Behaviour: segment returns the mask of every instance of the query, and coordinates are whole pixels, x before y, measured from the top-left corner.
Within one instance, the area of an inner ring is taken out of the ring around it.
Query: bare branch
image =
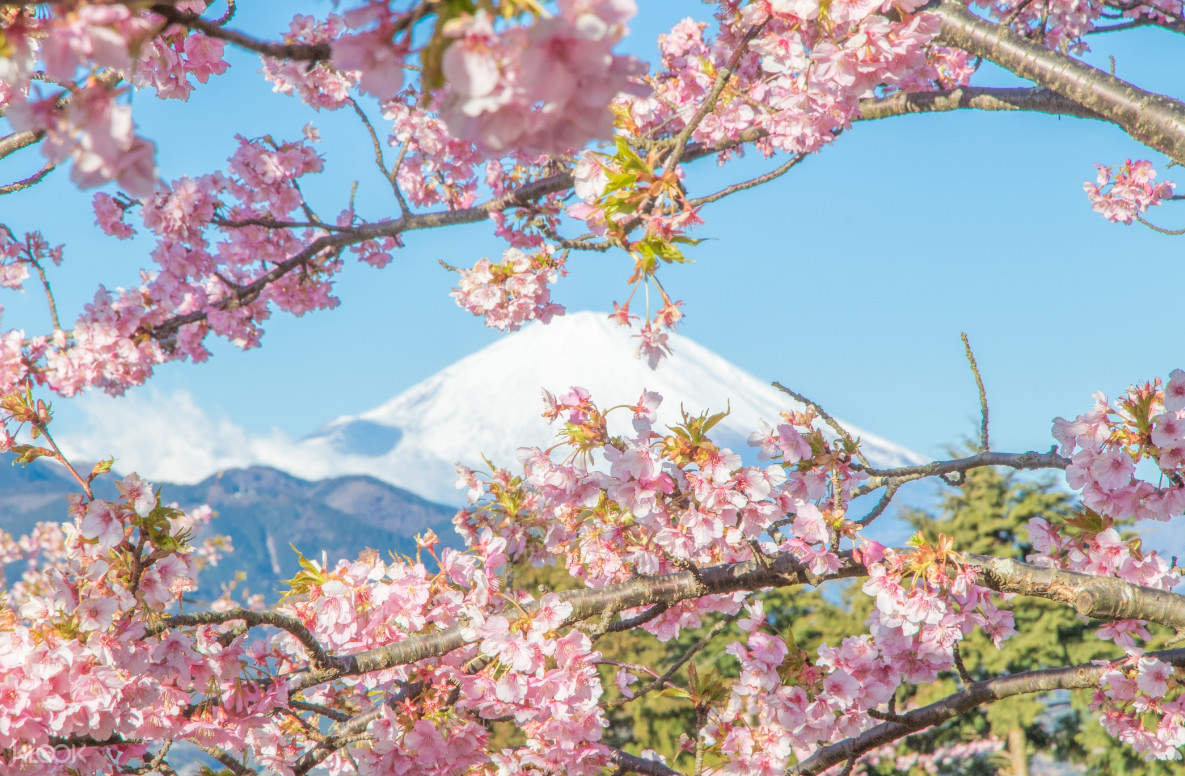
[[[885,491],[878,503],[862,518],[856,522],[863,527],[867,527],[886,510],[895,495],[899,489],[903,481],[891,480],[885,486]]]
[[[974,87],[968,86],[944,91],[913,93],[899,92],[881,99],[865,99],[860,102],[860,115],[856,120],[872,120],[911,114],[971,109],[987,111],[1023,111],[1101,120],[1110,120],[1061,95],[1042,87],[1027,88]]]
[[[655,690],[663,688],[675,673],[681,668],[698,652],[706,646],[729,625],[736,620],[740,612],[725,617],[714,624],[711,629],[692,645],[660,675],[643,687],[631,698],[622,697],[612,704],[611,707],[624,705],[645,695]]]
[[[1141,224],[1159,233],[1172,236],[1177,236],[1185,234],[1185,228],[1181,229],[1167,229],[1154,224],[1148,221],[1138,214],[1134,218]]]
[[[399,160],[393,169],[387,170],[382,144],[374,127],[369,118],[355,99],[349,97],[349,102],[357,115],[367,130],[372,143],[372,148],[376,165],[390,185],[404,217],[411,212],[397,182],[396,173],[408,146],[405,144],[399,156]]]
[[[1070,571],[1040,567],[1004,558],[967,555],[968,562],[984,571],[984,584],[999,592],[1044,598],[1069,606],[1082,616],[1103,620],[1135,619],[1153,622],[1181,631],[1185,629],[1185,596],[1168,591],[1132,584],[1118,578],[1096,576]]]
[[[606,632],[618,632],[630,630],[656,618],[669,609],[669,604],[661,602],[654,605],[633,617],[620,620],[609,624],[606,628]]]
[[[961,337],[965,350],[965,354],[973,374],[977,387],[981,413],[980,445],[979,449],[982,453],[990,450],[989,435],[989,413],[986,393],[982,377],[966,333],[962,332]]]
[[[0,138],[0,160],[22,149],[32,145],[40,141],[46,135],[45,130],[25,130],[12,133],[4,137]]]
[[[148,635],[155,635],[167,630],[182,627],[213,624],[222,624],[234,621],[242,621],[250,627],[267,626],[279,628],[288,632],[300,641],[308,653],[314,666],[320,668],[326,668],[338,665],[338,661],[329,655],[299,618],[272,611],[259,611],[237,608],[223,611],[173,615],[148,626],[146,630]]]
[[[989,466],[1001,466],[1021,470],[1064,469],[1070,464],[1071,460],[1054,452],[1042,453],[1032,451],[1020,454],[992,452],[981,453],[963,458],[933,462],[926,464],[883,469],[853,464],[853,468],[858,468],[875,478],[881,478],[881,481],[867,483],[866,487],[874,489],[887,484],[889,480],[898,480],[905,481],[933,476],[939,476]]]
[[[57,167],[54,163],[47,162],[40,170],[27,177],[6,185],[0,186],[0,195],[4,195],[17,192],[28,188],[38,183]]]
[[[925,8],[941,19],[940,41],[991,61],[1019,76],[1028,79],[1067,98],[1117,124],[1134,138],[1180,162],[1185,163],[1185,104],[1161,95],[1149,92],[1105,72],[1026,39],[1009,30],[975,15],[964,7],[949,0],[938,0]]]
[[[156,3],[148,9],[170,23],[180,25],[200,32],[209,37],[222,40],[262,55],[280,59],[316,62],[330,59],[331,52],[329,43],[308,44],[304,43],[276,43],[258,40],[234,30],[227,29],[217,21],[205,20],[198,15],[181,11],[171,5],[164,3]]]
[[[650,776],[685,776],[680,772],[673,769],[659,761],[644,758],[633,755],[618,749],[610,749],[610,756],[613,763],[623,772],[633,772]]]
[[[213,746],[199,746],[200,749],[205,752],[227,768],[236,776],[255,776],[257,772],[252,769],[247,767],[233,757],[228,753],[220,748]]]
[[[855,448],[857,457],[861,462],[867,471],[871,465],[860,449],[857,442],[845,428],[819,404],[783,385],[775,380],[772,385],[779,390],[789,395],[796,400],[814,410],[841,439],[851,447]]]
[[[690,207],[695,207],[717,201],[736,192],[755,187],[771,181],[783,175],[805,159],[808,154],[798,153],[774,170],[748,180],[733,184],[711,194],[687,201]]]

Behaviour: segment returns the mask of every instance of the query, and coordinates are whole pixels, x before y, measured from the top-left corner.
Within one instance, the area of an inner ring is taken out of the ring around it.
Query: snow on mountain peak
[[[482,469],[482,454],[498,465],[514,466],[516,449],[523,446],[549,447],[556,431],[541,418],[541,388],[560,393],[575,385],[587,388],[600,407],[635,403],[644,388],[659,392],[664,398],[658,426],[678,420],[680,405],[692,414],[731,408],[731,413],[714,429],[717,441],[751,458],[745,439],[764,420],[773,424],[781,411],[798,407],[790,397],[685,337],[672,333],[669,343],[674,353],[653,371],[634,355],[638,344],[629,331],[612,322],[603,313],[577,312],[557,318],[547,325],[534,323],[460,360],[377,407],[356,415],[338,417],[299,443],[301,460],[325,462],[335,474],[368,474],[442,503],[459,503],[454,464],[458,462]],[[888,466],[922,462],[917,454],[853,427],[848,428],[864,441],[864,450],[875,465]]]

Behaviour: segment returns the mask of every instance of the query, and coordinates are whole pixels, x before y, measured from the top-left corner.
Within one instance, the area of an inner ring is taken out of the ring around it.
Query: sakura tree
[[[22,463],[45,457],[67,467],[80,486],[60,522],[15,539],[0,533],[0,563],[24,564],[0,605],[0,762],[5,773],[173,773],[172,752],[197,746],[233,774],[326,772],[479,774],[632,772],[668,776],[684,772],[636,743],[632,751],[605,743],[608,692],[625,702],[664,690],[684,694],[697,713],[687,740],[697,772],[814,774],[865,769],[894,742],[1000,698],[1065,689],[1093,689],[1092,706],[1110,733],[1149,759],[1179,759],[1185,741],[1185,649],[1149,649],[1159,635],[1185,628],[1178,569],[1118,531],[1132,520],[1180,520],[1185,508],[1185,372],[1178,370],[1053,425],[1057,445],[1046,453],[991,450],[985,400],[978,453],[894,470],[871,466],[855,440],[818,405],[788,390],[788,412],[751,436],[766,463],[753,467],[711,440],[717,415],[687,415],[672,429],[654,426],[660,395],[642,390],[635,405],[605,408],[579,387],[545,394],[544,416],[558,424],[559,442],[483,472],[461,471],[471,505],[456,516],[463,552],[420,536],[418,558],[385,558],[375,551],[333,566],[306,559],[281,602],[219,600],[196,609],[182,598],[221,549],[192,540],[209,511],[181,512],[134,473],[118,481],[119,499],[97,498],[92,486],[111,464],[79,472],[53,441],[47,397],[97,389],[119,394],[171,360],[205,361],[209,335],[254,347],[274,310],[298,314],[334,306],[333,280],[348,258],[383,267],[409,232],[491,220],[506,252],[457,269],[456,303],[503,331],[562,313],[549,286],[581,252],[624,251],[634,260],[625,298],[612,317],[638,329],[639,356],[657,364],[682,308],[661,281],[715,201],[778,178],[858,123],[908,113],[956,110],[1027,110],[1108,121],[1177,164],[1185,161],[1185,106],[1081,62],[1089,35],[1151,25],[1185,31],[1185,9],[1176,1],[1086,3],[1022,0],[969,8],[955,2],[720,2],[702,21],[684,20],[658,39],[660,60],[650,67],[617,52],[635,8],[632,0],[349,2],[323,19],[297,15],[280,41],[235,27],[235,2],[0,2],[0,105],[6,125],[0,159],[37,146],[45,162],[0,192],[16,197],[60,167],[93,195],[94,219],[113,238],[152,235],[151,267],[120,292],[103,287],[67,329],[48,280],[64,253],[51,236],[9,224],[0,229],[0,283],[44,289],[54,329],[0,333],[1,447]],[[224,168],[161,181],[154,163],[154,140],[139,133],[129,96],[185,99],[193,89],[218,89],[227,45],[259,53],[263,78],[316,111],[351,111],[373,141],[375,172],[392,193],[388,218],[363,220],[346,191],[340,213],[318,213],[302,194],[302,178],[323,168],[313,124],[284,138],[243,138]],[[863,537],[905,483],[932,476],[953,482],[980,466],[1062,470],[1084,506],[1074,521],[1031,520],[1029,562],[969,554],[939,535],[891,549]],[[1015,629],[1001,596],[1048,598],[1102,624],[1096,636],[1115,645],[1110,660],[971,680],[958,643],[977,628],[1002,645]],[[767,618],[761,599],[770,588],[814,588],[853,579],[876,603],[863,631],[804,656]],[[665,665],[619,664],[607,683],[598,639],[637,628],[666,641],[705,623],[734,632],[735,679],[707,681]],[[1103,217],[1129,223],[1174,194],[1146,160],[1103,166],[1085,193]],[[729,162],[744,151],[776,159],[768,173],[695,197],[684,184],[699,159]],[[561,564],[583,587],[538,595],[506,585],[508,563]],[[961,689],[934,702],[902,707],[899,689],[960,676]],[[984,60],[1033,82],[1017,89],[970,85]],[[512,744],[490,737],[494,720],[518,728]]]

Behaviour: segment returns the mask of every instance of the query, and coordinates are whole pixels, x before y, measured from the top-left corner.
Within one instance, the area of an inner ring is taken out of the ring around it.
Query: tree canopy
[[[0,601],[0,762],[9,774],[172,773],[197,750],[228,773],[647,774],[824,774],[972,762],[1003,737],[1020,771],[1050,693],[1079,690],[1071,713],[1095,718],[1115,745],[1068,739],[1060,751],[1106,765],[1180,758],[1185,741],[1185,650],[1170,643],[1185,627],[1179,569],[1125,531],[1138,521],[1179,521],[1185,509],[1185,371],[1177,369],[1054,421],[1055,445],[1046,452],[993,450],[984,382],[968,343],[983,422],[971,451],[916,466],[878,467],[823,406],[785,387],[787,411],[751,434],[757,465],[712,437],[726,407],[658,426],[659,395],[640,387],[635,404],[607,407],[579,386],[544,393],[543,416],[557,427],[557,444],[460,474],[470,502],[455,518],[463,550],[420,535],[415,558],[371,551],[333,565],[304,556],[281,601],[186,600],[204,566],[232,562],[219,543],[195,540],[210,510],[183,511],[136,473],[118,479],[114,499],[95,493],[112,462],[79,469],[53,439],[49,399],[99,389],[118,395],[170,361],[206,361],[210,335],[253,348],[274,312],[301,314],[336,306],[332,283],[348,260],[384,268],[411,232],[489,221],[506,244],[502,256],[456,268],[455,303],[503,332],[563,313],[550,286],[580,254],[623,251],[633,262],[626,296],[610,317],[637,330],[639,358],[660,364],[684,305],[661,281],[696,237],[709,205],[779,178],[861,122],[932,111],[1030,111],[1109,122],[1173,164],[1185,163],[1185,105],[1083,61],[1089,36],[1151,26],[1185,32],[1180,0],[964,4],[951,0],[721,0],[662,35],[653,67],[620,52],[634,0],[353,0],[318,18],[298,14],[279,38],[236,26],[236,2],[0,2],[0,159],[43,155],[37,170],[0,187],[0,196],[21,196],[59,168],[93,194],[95,222],[111,237],[149,236],[152,246],[134,283],[100,288],[71,324],[58,309],[50,281],[64,250],[42,231],[0,223],[0,286],[44,292],[52,328],[0,330],[0,450],[22,465],[41,459],[63,466],[78,483],[59,523],[43,523],[27,536],[0,535],[0,562],[21,567]],[[366,131],[390,205],[381,219],[361,216],[351,193],[339,213],[317,212],[301,188],[324,165],[313,124],[284,137],[242,137],[224,167],[165,180],[157,173],[154,140],[141,134],[132,97],[174,100],[220,85],[228,46],[258,53],[266,81],[315,110],[353,113]],[[1148,159],[1103,165],[1085,193],[1103,218],[1130,223],[1175,194]],[[961,488],[906,547],[887,547],[864,536],[904,484],[927,477]],[[689,166],[711,158],[731,172],[743,151],[775,160],[768,171],[700,196],[683,183]],[[1006,471],[1064,471],[1072,497],[1009,478]],[[1028,82],[1012,89],[974,85],[986,61]],[[662,693],[664,719],[630,714]],[[925,743],[901,761],[892,746],[910,735]],[[550,568],[530,585],[523,569]]]

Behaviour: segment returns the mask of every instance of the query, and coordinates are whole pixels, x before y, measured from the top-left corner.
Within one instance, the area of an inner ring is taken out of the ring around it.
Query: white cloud
[[[296,444],[284,433],[275,430],[268,436],[252,436],[226,417],[213,417],[200,407],[192,394],[186,391],[167,393],[149,388],[121,398],[93,395],[82,398],[76,406],[83,417],[82,422],[56,434],[64,452],[73,459],[92,461],[111,456],[116,459],[114,468],[121,473],[136,472],[149,479],[185,483],[195,483],[223,469],[267,462],[289,470]],[[325,476],[320,467],[298,466],[292,472],[303,476]]]

